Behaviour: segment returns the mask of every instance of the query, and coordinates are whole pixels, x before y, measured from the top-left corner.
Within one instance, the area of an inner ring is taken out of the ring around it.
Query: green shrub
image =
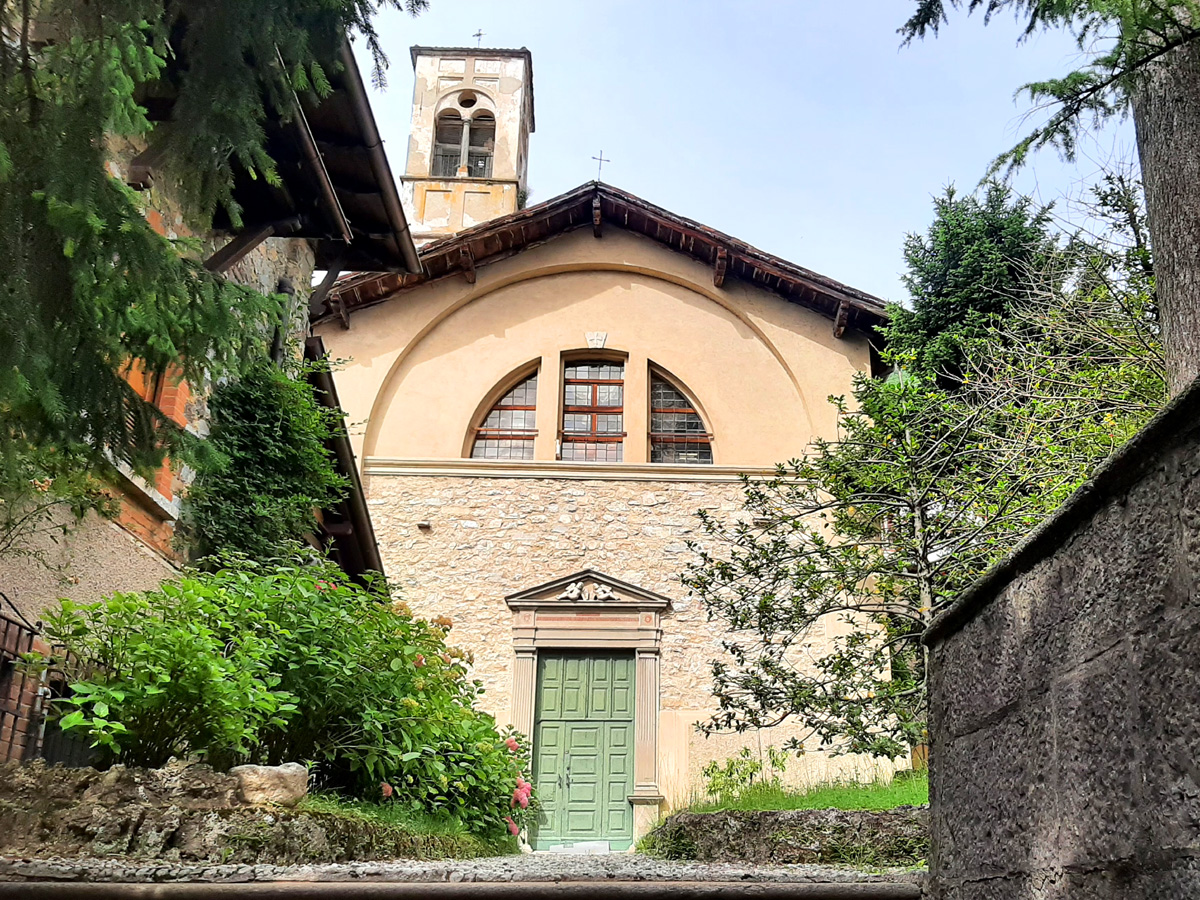
[[[767,786],[778,788],[787,766],[789,753],[768,745],[767,750],[769,774],[763,779],[764,765],[761,757],[755,759],[749,747],[742,747],[738,755],[721,761],[713,760],[701,770],[706,780],[706,794],[725,800],[735,799],[756,788]]]
[[[304,376],[315,364],[303,364],[292,374],[265,360],[239,379],[219,386],[209,400],[211,430],[206,446],[210,450],[187,494],[182,534],[195,558],[213,558],[224,552],[242,553],[261,560],[277,555],[291,542],[300,541],[316,529],[315,511],[343,498],[348,481],[337,473],[325,443],[341,420],[341,412],[320,406]]]
[[[222,768],[236,762],[310,761],[318,783],[362,797],[379,798],[384,794],[418,812],[449,814],[477,833],[506,827],[506,815],[520,822],[533,812],[514,803],[513,792],[529,763],[525,743],[519,736],[499,733],[492,717],[474,707],[481,687],[468,677],[464,654],[446,645],[449,619],[417,620],[380,584],[368,590],[351,583],[330,563],[295,559],[264,563],[226,556],[222,569],[209,573],[190,572],[155,592],[116,595],[91,605],[67,602],[47,619],[50,637],[96,668],[74,681],[61,727],[88,735],[109,761],[157,767],[173,756],[196,756]]]

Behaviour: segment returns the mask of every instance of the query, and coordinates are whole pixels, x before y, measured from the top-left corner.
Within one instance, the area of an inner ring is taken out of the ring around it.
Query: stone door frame
[[[536,703],[538,650],[596,651],[622,649],[635,651],[634,789],[629,798],[634,807],[635,840],[656,820],[659,805],[665,800],[658,786],[658,744],[660,692],[661,616],[670,606],[670,599],[588,568],[504,598],[513,615],[514,664],[511,720],[514,727],[532,739]]]

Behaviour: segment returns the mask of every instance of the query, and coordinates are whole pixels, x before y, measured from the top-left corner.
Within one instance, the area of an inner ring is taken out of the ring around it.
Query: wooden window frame
[[[621,444],[620,454],[623,462],[623,445],[628,433],[624,430],[625,420],[625,359],[588,358],[564,360],[563,367],[561,412],[559,424],[560,460],[567,444]],[[569,377],[566,371],[580,365],[593,366],[610,366],[621,367],[621,378],[615,379]],[[591,387],[591,404],[567,404],[567,388],[572,385],[587,385]],[[567,415],[590,415],[592,428],[588,432],[568,431],[564,428]],[[619,406],[599,405],[599,389],[603,386],[615,386],[621,389],[621,402]],[[596,429],[599,415],[621,415],[622,430],[618,432],[601,432]],[[603,460],[597,462],[614,462],[614,460]]]
[[[468,458],[477,459],[526,459],[526,457],[475,457],[474,452],[477,442],[481,440],[504,440],[535,441],[538,431],[536,425],[536,394],[534,404],[502,405],[501,401],[510,393],[530,381],[539,381],[540,370],[533,370],[509,383],[508,387],[498,394],[495,399],[483,412],[480,421],[486,422],[493,411],[533,411],[535,419],[535,427],[526,429],[489,428],[482,424],[473,426],[471,430],[472,436]],[[533,391],[539,390],[536,383]]]
[[[715,436],[708,430],[708,423],[695,401],[679,384],[677,380],[652,367],[648,384],[649,388],[649,456],[653,456],[655,444],[708,444],[709,455],[713,456],[712,447]],[[659,432],[653,431],[654,418],[656,414],[678,414],[694,414],[705,428],[704,432]],[[657,379],[664,382],[686,400],[690,406],[684,407],[655,407],[654,402],[654,384]],[[716,461],[711,458],[708,462],[686,463],[672,463],[680,465],[712,465]]]

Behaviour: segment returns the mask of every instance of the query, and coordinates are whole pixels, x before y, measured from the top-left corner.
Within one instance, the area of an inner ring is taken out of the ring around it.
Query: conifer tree
[[[910,371],[930,380],[956,374],[962,362],[963,343],[982,334],[992,320],[1023,300],[1031,290],[1030,273],[1045,273],[1057,244],[1049,229],[1050,208],[1037,208],[1028,197],[1015,196],[1010,187],[991,180],[975,195],[961,195],[952,187],[934,201],[934,219],[925,234],[910,233],[903,244],[907,272],[901,277],[911,296],[911,308],[892,305],[887,337],[892,352],[907,359]]]
[[[264,145],[267,116],[292,116],[293,91],[327,92],[325,68],[346,33],[364,38],[374,54],[376,81],[382,80],[385,63],[371,20],[383,6],[419,11],[423,0],[20,0],[0,3],[0,389],[0,487],[14,487],[28,467],[18,448],[52,451],[99,471],[113,458],[146,469],[180,446],[186,436],[132,390],[120,373],[134,359],[150,374],[171,371],[199,387],[243,370],[282,313],[282,297],[268,298],[203,270],[196,245],[171,240],[155,232],[144,218],[140,197],[107,169],[112,147],[129,141],[154,147],[161,160],[161,184],[181,204],[194,233],[204,233],[218,208],[240,221],[231,188],[238,169],[273,183],[277,177]],[[174,100],[169,120],[155,123],[146,112],[156,96]]]
[[[1136,127],[1150,232],[1154,246],[1157,304],[1172,391],[1178,391],[1200,374],[1200,152],[1200,3],[1195,0],[915,0],[915,12],[899,30],[906,43],[938,32],[952,8],[983,12],[985,23],[997,14],[1012,13],[1024,22],[1025,38],[1043,29],[1064,29],[1075,37],[1085,64],[1063,76],[1025,85],[1020,90],[1048,114],[1045,120],[994,162],[993,170],[1023,165],[1031,151],[1044,146],[1056,147],[1068,160],[1074,157],[1079,132],[1110,117],[1132,115]]]

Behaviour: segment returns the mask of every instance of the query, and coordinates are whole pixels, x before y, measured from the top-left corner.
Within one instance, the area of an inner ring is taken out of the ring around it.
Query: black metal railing
[[[468,151],[468,176],[479,178],[490,178],[492,175],[492,169],[493,157],[491,153],[486,151]]]
[[[435,150],[433,157],[432,173],[433,177],[456,177],[461,155],[457,148],[453,150]]]

